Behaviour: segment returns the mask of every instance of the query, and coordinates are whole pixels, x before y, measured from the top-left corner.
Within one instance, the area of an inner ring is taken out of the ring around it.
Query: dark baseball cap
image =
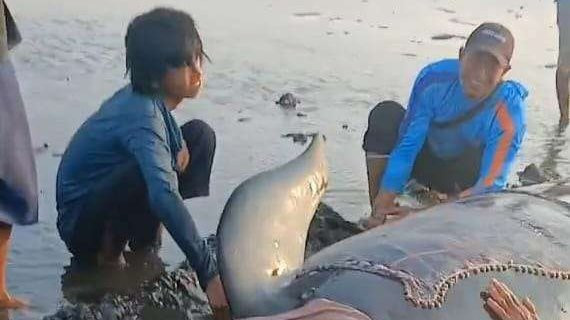
[[[467,40],[465,47],[465,52],[486,52],[491,54],[498,60],[501,65],[505,66],[509,66],[514,50],[514,37],[508,28],[500,24],[487,22],[480,25],[473,31]]]

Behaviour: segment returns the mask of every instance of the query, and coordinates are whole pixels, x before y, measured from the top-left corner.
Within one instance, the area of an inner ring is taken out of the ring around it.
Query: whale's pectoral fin
[[[257,175],[247,180],[235,189],[225,207],[218,229],[218,259],[222,278],[234,317],[242,317],[264,315],[275,310],[271,305],[279,299],[276,294],[291,273],[303,264],[307,231],[321,197],[324,193],[328,179],[323,136],[317,134],[306,151],[297,158],[280,167]]]

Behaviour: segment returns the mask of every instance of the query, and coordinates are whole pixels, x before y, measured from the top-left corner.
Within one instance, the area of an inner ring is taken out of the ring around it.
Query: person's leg
[[[123,253],[131,231],[129,216],[132,211],[137,211],[146,198],[146,187],[136,161],[132,161],[125,164],[117,166],[103,181],[94,187],[79,214],[71,243],[67,246],[81,264],[105,266],[121,266],[125,263]]]
[[[182,134],[190,153],[190,162],[186,170],[179,175],[179,191],[184,200],[196,197],[202,197],[209,196],[210,186],[210,180],[212,169],[216,148],[216,136],[214,130],[206,123],[200,120],[191,120],[181,127]]]
[[[560,119],[559,123],[561,128],[566,127],[569,122],[569,113],[570,91],[569,87],[570,83],[570,69],[559,65],[556,72],[556,81],[557,95],[559,107],[560,115]]]
[[[369,190],[369,198],[372,207],[375,198],[378,193],[379,184],[391,153],[397,142],[399,133],[399,128],[405,114],[405,109],[399,103],[392,101],[383,101],[374,107],[369,114],[368,123],[368,127],[363,140],[363,148],[366,154],[366,162]]]
[[[116,229],[113,221],[106,221],[103,231],[101,242],[101,246],[97,256],[97,262],[99,266],[108,267],[115,267],[122,268],[127,265],[123,253],[127,243],[127,237],[123,230],[118,230]]]
[[[123,252],[127,242],[126,236],[122,231],[118,231],[112,219],[102,211],[97,212],[89,210],[89,212],[84,212],[80,218],[74,234],[72,242],[68,246],[76,261],[76,264],[87,268],[94,267],[123,268],[126,263],[124,259]],[[112,208],[101,206],[104,210]]]
[[[137,163],[133,160],[117,169],[114,175],[108,179],[106,183],[101,186],[102,197],[109,199],[105,206],[112,209],[112,214],[105,219],[104,230],[98,254],[105,264],[120,263],[125,263],[123,254],[127,243],[133,254],[128,263],[141,264],[146,262],[150,256],[155,257],[158,253],[161,243],[161,224],[156,215],[151,211],[146,183]],[[111,196],[115,194],[120,196]]]
[[[10,241],[12,226],[4,223],[0,223],[0,309],[6,309],[21,308],[26,306],[26,303],[18,299],[11,297],[8,292],[6,278],[7,265],[8,261],[8,256],[10,245]]]
[[[445,170],[445,163],[439,158],[435,157],[428,144],[427,141],[415,160],[413,169],[411,174],[411,178],[416,180],[421,185],[438,192],[443,192],[441,186],[442,184],[447,186],[447,183],[438,182],[439,180],[445,178],[446,174],[442,175],[442,170]]]
[[[556,84],[560,115],[560,127],[562,128],[567,126],[569,121],[570,87],[570,1],[558,1],[558,18],[559,40],[559,53],[558,64],[556,74]]]
[[[484,147],[469,147],[457,158],[450,161],[448,165],[451,173],[450,176],[453,180],[454,194],[460,193],[475,186],[480,177],[480,169],[481,169]]]
[[[369,199],[371,207],[373,206],[375,198],[379,191],[379,182],[382,175],[387,165],[388,157],[387,155],[382,155],[366,152],[366,164],[368,181],[369,193]]]
[[[452,159],[444,160],[434,155],[429,146],[426,144],[417,158],[413,168],[412,177],[421,184],[437,192],[449,195],[455,195],[474,186],[478,180],[483,150],[481,147],[474,147],[466,148],[462,154]]]
[[[141,264],[152,261],[155,261],[158,256],[159,251],[162,245],[162,225],[160,221],[147,205],[146,208],[142,208],[130,212],[128,220],[130,221],[131,230],[129,236],[129,247],[133,254],[133,259],[131,259],[130,263]]]
[[[146,261],[147,254],[156,254],[161,243],[161,225],[159,220],[150,209],[146,184],[138,165],[133,161],[115,169],[106,180],[97,186],[88,200],[77,224],[72,252],[77,256],[92,260],[96,257],[99,264],[120,264],[124,259],[122,254],[127,241],[137,261]],[[209,195],[209,184],[216,144],[215,135],[211,127],[199,120],[192,120],[181,127],[182,134],[190,152],[190,162],[185,171],[179,175],[179,184],[181,196],[185,199]]]

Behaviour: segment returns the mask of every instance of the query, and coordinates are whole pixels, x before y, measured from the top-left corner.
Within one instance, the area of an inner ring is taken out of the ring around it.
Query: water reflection
[[[63,297],[69,302],[73,304],[82,303],[99,303],[106,294],[132,294],[136,292],[145,281],[153,280],[157,278],[166,271],[165,265],[159,257],[154,255],[143,263],[130,263],[126,268],[100,268],[92,266],[72,258],[69,266],[65,267],[65,271],[61,278],[61,282]]]

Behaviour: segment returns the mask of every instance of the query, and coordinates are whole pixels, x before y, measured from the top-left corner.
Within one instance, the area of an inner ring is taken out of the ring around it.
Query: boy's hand
[[[181,173],[185,171],[190,161],[190,154],[185,142],[183,141],[182,149],[179,152],[177,156],[177,169],[179,173]]]

